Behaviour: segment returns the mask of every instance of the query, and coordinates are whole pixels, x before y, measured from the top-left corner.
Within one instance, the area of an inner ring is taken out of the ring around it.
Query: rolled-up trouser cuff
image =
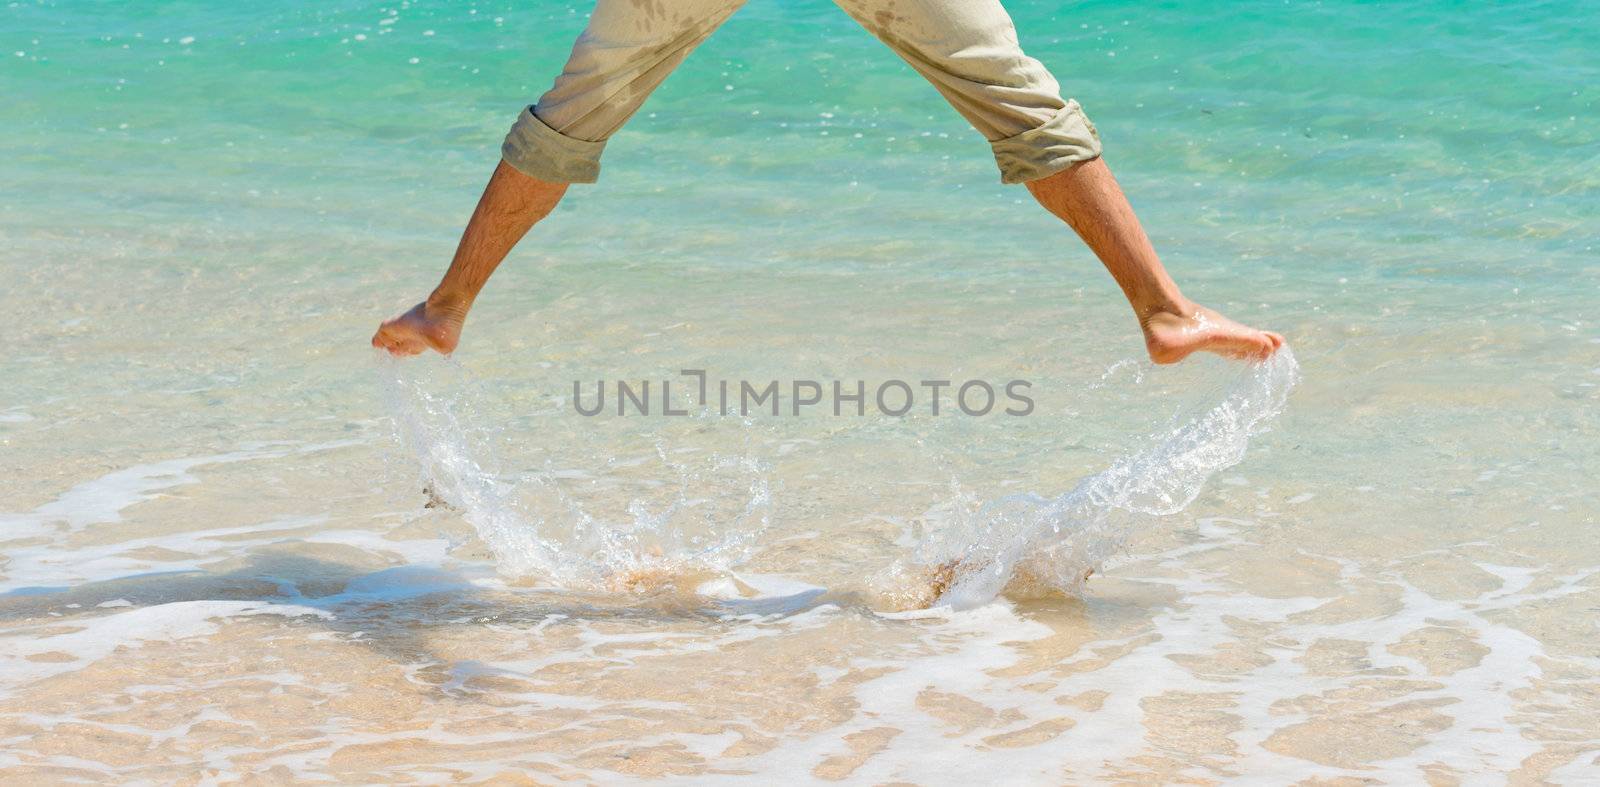
[[[1096,129],[1075,100],[1068,100],[1065,106],[1043,126],[991,143],[1003,183],[1014,184],[1040,179],[1064,170],[1076,163],[1091,160],[1101,155],[1101,146]]]
[[[502,146],[502,158],[514,168],[526,175],[549,182],[564,183],[594,183],[598,179],[601,155],[606,142],[585,141],[564,135],[547,125],[532,112],[533,107],[528,107],[522,112],[508,134]]]

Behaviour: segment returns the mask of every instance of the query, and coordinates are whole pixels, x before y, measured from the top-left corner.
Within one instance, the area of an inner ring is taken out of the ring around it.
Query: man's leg
[[[1076,102],[1062,99],[1055,79],[1042,64],[1022,53],[1011,18],[997,0],[835,0],[848,13],[923,75],[991,144],[1004,183],[1025,183],[1040,204],[1068,223],[1091,248],[1124,291],[1139,320],[1151,358],[1159,363],[1173,363],[1200,349],[1235,357],[1266,357],[1283,343],[1279,335],[1242,326],[1187,300],[1167,274],[1119,186],[1101,159],[1099,136]]]
[[[1098,157],[1026,184],[1040,204],[1069,224],[1101,260],[1126,295],[1139,320],[1150,358],[1157,363],[1176,363],[1195,351],[1208,351],[1236,358],[1266,358],[1285,342],[1279,334],[1247,327],[1186,299],[1168,275],[1112,173]]]
[[[600,158],[607,139],[626,122],[679,63],[742,5],[744,0],[674,0],[668,4],[634,0],[599,0],[561,75],[536,105],[523,111],[502,146],[502,158],[463,233],[448,271],[430,296],[410,310],[381,324],[371,343],[396,355],[413,355],[429,349],[448,354],[456,347],[464,320],[477,295],[502,260],[531,227],[554,209],[571,183],[592,183],[598,179]]]

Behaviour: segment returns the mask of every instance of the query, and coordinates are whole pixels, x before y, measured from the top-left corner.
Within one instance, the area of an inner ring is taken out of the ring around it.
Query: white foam
[[[52,532],[51,523],[63,523],[71,530],[79,530],[91,524],[121,521],[121,510],[153,497],[159,491],[182,485],[195,483],[197,479],[188,473],[194,467],[258,458],[265,455],[284,455],[260,451],[238,451],[223,454],[170,460],[132,466],[76,485],[50,502],[40,506],[30,513],[8,515],[0,521],[0,532],[11,538],[36,536]]]
[[[1600,659],[1555,658],[1533,638],[1504,623],[1504,610],[1587,591],[1595,570],[1559,577],[1556,586],[1530,593],[1531,582],[1517,583],[1466,602],[1435,599],[1393,574],[1375,578],[1402,588],[1399,610],[1385,616],[1335,623],[1298,622],[1295,617],[1330,601],[1319,597],[1260,598],[1191,563],[1199,553],[1260,548],[1243,537],[1253,523],[1208,518],[1197,524],[1198,542],[1137,560],[1152,569],[1136,582],[1171,586],[1179,603],[1156,612],[1150,624],[1121,639],[1097,639],[1077,654],[1034,671],[1015,670],[1027,644],[1053,635],[1053,630],[1019,615],[1005,599],[964,611],[943,607],[878,616],[922,628],[915,647],[902,648],[892,660],[859,662],[859,666],[893,665],[894,672],[862,683],[852,693],[859,707],[848,722],[759,757],[739,760],[739,766],[765,778],[803,772],[828,756],[846,754],[845,735],[885,726],[898,731],[885,747],[849,776],[852,782],[987,783],[999,772],[1015,783],[1059,783],[1064,772],[1091,782],[1127,780],[1143,759],[1164,753],[1148,726],[1150,700],[1169,694],[1221,695],[1241,727],[1228,735],[1239,749],[1189,761],[1166,779],[1278,784],[1314,779],[1374,779],[1386,783],[1418,783],[1424,766],[1441,762],[1459,770],[1466,784],[1497,784],[1543,746],[1523,734],[1531,707],[1549,710],[1561,697],[1537,686],[1541,663],[1564,661],[1592,670],[1600,667]],[[1427,735],[1420,746],[1404,755],[1348,768],[1322,764],[1267,748],[1268,739],[1284,728],[1311,720],[1292,701],[1344,691],[1384,678],[1411,682],[1403,695],[1369,700],[1373,712],[1415,701],[1442,701],[1436,711],[1452,718],[1449,729]],[[1489,650],[1480,661],[1448,675],[1434,674],[1416,660],[1387,650],[1421,628],[1457,625]],[[1313,673],[1302,660],[1307,645],[1322,639],[1365,641],[1370,668],[1351,675]],[[958,696],[995,712],[988,722],[967,732],[954,731],[917,705],[918,694],[929,689]],[[1241,644],[1243,635],[1230,621],[1265,624],[1272,634],[1263,646],[1249,649],[1264,664],[1232,664],[1220,675],[1185,666],[1183,657],[1204,657]],[[1066,717],[1072,726],[1030,745],[999,748],[990,738]],[[1551,774],[1556,783],[1580,783],[1598,767],[1593,754],[1582,755]],[[1342,581],[1375,579],[1351,561],[1339,561]],[[1103,702],[1090,712],[1069,701],[1090,691],[1105,692]],[[1495,575],[1522,577],[1529,571],[1516,567],[1484,566]],[[826,682],[849,670],[817,671]]]
[[[174,459],[135,465],[77,484],[52,500],[25,514],[0,514],[0,536],[9,539],[46,535],[56,531],[53,525],[64,524],[69,531],[77,531],[93,524],[121,522],[121,511],[131,506],[153,498],[163,490],[199,482],[190,472],[198,467],[307,453],[355,444],[355,440],[303,446],[263,444],[221,454]]]
[[[54,588],[115,579],[141,573],[196,570],[222,550],[235,550],[275,540],[283,533],[311,527],[326,521],[326,517],[292,517],[245,527],[180,532],[167,535],[69,548],[57,542],[8,549],[4,580],[0,580],[0,593],[25,588]],[[142,550],[189,556],[168,558],[132,557],[128,555]]]
[[[66,633],[41,636],[11,636],[0,638],[0,685],[14,687],[53,675],[76,670],[110,655],[122,646],[136,646],[150,642],[166,642],[213,634],[217,630],[215,619],[222,617],[258,615],[309,616],[332,618],[331,613],[310,607],[250,600],[196,600],[133,608],[96,618],[74,618],[74,625],[83,627]],[[55,662],[30,661],[27,657],[52,652],[66,653],[74,657],[73,661]]]

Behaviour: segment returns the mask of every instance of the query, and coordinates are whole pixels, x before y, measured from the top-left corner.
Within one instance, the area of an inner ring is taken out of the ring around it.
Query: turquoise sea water
[[[1600,165],[1592,8],[1578,2],[1491,6],[1237,3],[1222,15],[1207,4],[1015,6],[1021,40],[1088,109],[1153,238],[1191,297],[1289,335],[1316,369],[1300,437],[1323,449],[1319,474],[1347,473],[1355,456],[1429,477],[1439,466],[1411,460],[1411,443],[1442,440],[1469,454],[1539,456],[1546,472],[1571,472],[1588,454],[1599,351],[1591,301],[1600,284]],[[4,8],[4,234],[8,308],[30,316],[12,329],[11,394],[32,413],[72,381],[64,407],[85,407],[112,444],[146,404],[176,426],[206,419],[205,398],[256,397],[244,412],[293,421],[268,385],[284,385],[343,419],[368,415],[358,354],[369,323],[431,288],[515,113],[544,89],[585,21],[583,4],[114,4],[17,2]],[[650,376],[709,359],[736,373],[824,374],[903,353],[892,372],[952,374],[963,361],[994,375],[1060,377],[1043,395],[1064,408],[1086,373],[1138,352],[1115,288],[1080,246],[1020,191],[999,185],[985,146],[923,81],[825,2],[753,2],[695,54],[609,147],[601,185],[579,188],[516,254],[480,306],[465,353],[513,390],[556,396],[574,376]],[[1577,491],[1533,478],[1524,490],[1531,502]],[[254,419],[231,412],[210,416],[250,434]],[[59,458],[77,450],[39,437],[34,449]],[[1094,413],[1068,428],[1093,431],[1114,413]],[[1430,476],[1423,488],[1442,494],[1465,484]],[[174,403],[160,392],[206,389]]]
[[[1058,635],[1017,658],[1042,670],[1061,641],[1106,645],[1108,710],[1077,719],[1071,751],[1092,751],[1143,723],[1150,751],[1116,749],[1102,764],[1035,747],[1038,782],[1062,768],[1103,777],[1364,776],[1404,782],[1442,761],[1466,774],[1593,775],[1596,718],[1600,388],[1600,8],[1592,3],[1013,3],[1020,39],[1098,124],[1107,155],[1168,266],[1191,298],[1289,337],[1305,375],[1281,419],[1183,513],[1144,525],[1132,538],[1135,561],[1065,607],[1021,608],[958,662],[1003,671],[1002,647],[1044,625]],[[189,598],[155,586],[148,603],[249,598],[248,581],[308,589],[401,562],[452,564],[427,549],[377,545],[353,533],[381,532],[397,544],[445,533],[453,561],[488,561],[472,527],[437,510],[417,521],[413,482],[393,465],[389,418],[366,339],[379,319],[421,298],[438,279],[515,114],[548,86],[585,21],[586,3],[18,2],[0,7],[0,338],[0,501],[5,587],[71,589],[150,572],[208,570],[225,589]],[[757,446],[772,486],[770,521],[751,562],[756,571],[847,589],[908,553],[904,535],[947,506],[951,480],[982,500],[1025,490],[1055,496],[1238,374],[1218,360],[1150,370],[1120,293],[1085,249],[1019,188],[1001,186],[986,146],[923,80],[826,1],[752,0],[669,80],[609,145],[600,184],[578,187],[502,268],[473,313],[458,360],[485,389],[477,403],[510,472],[539,468],[593,487],[592,509],[627,517],[629,493],[661,482],[634,462],[662,451]],[[1040,412],[1026,419],[723,422],[704,434],[655,421],[578,419],[562,400],[574,379],[658,379],[695,366],[750,379],[936,377],[1035,380]],[[261,562],[285,541],[171,540],[226,528],[340,533],[310,565]],[[896,664],[903,630],[844,614],[773,636],[893,643],[857,655]],[[1154,707],[1221,713],[1238,727],[1227,747],[1159,732]],[[24,679],[0,672],[10,727],[49,726],[24,708],[79,690]],[[912,778],[929,743],[893,711],[877,708],[905,734],[862,774]],[[1040,715],[1011,684],[959,689],[995,707],[996,732],[1011,706],[1033,723]],[[1452,672],[1428,648],[1459,634],[1489,654]],[[0,595],[20,643],[45,614]],[[222,650],[259,636],[291,648],[293,635],[221,630]],[[1363,735],[1376,727],[1404,742],[1420,724],[1434,738],[1394,749]],[[620,765],[556,758],[581,777],[629,772]],[[695,711],[739,727],[732,700]],[[1308,623],[1304,598],[1347,605]],[[333,768],[316,758],[286,763],[302,777]],[[379,652],[395,663],[417,657],[410,641]],[[456,369],[427,359],[410,368],[452,379]],[[1255,680],[1266,695],[1240,697],[1232,680]],[[1182,607],[1149,587],[1204,599]],[[967,622],[937,636],[967,643]],[[17,753],[5,767],[48,763]],[[1235,690],[1219,707],[1195,698]]]

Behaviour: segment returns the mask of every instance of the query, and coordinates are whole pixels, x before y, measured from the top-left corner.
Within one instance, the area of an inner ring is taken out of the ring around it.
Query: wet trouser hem
[[[560,133],[537,117],[530,106],[522,112],[508,134],[502,146],[502,159],[521,173],[544,181],[558,183],[593,183],[597,181],[600,169],[600,158],[606,142],[581,140]]]
[[[1101,155],[1101,144],[1096,130],[1076,100],[1067,100],[1065,107],[1040,127],[991,143],[1003,184],[1016,184],[1044,178],[1069,168],[1078,163],[1095,159]]]

